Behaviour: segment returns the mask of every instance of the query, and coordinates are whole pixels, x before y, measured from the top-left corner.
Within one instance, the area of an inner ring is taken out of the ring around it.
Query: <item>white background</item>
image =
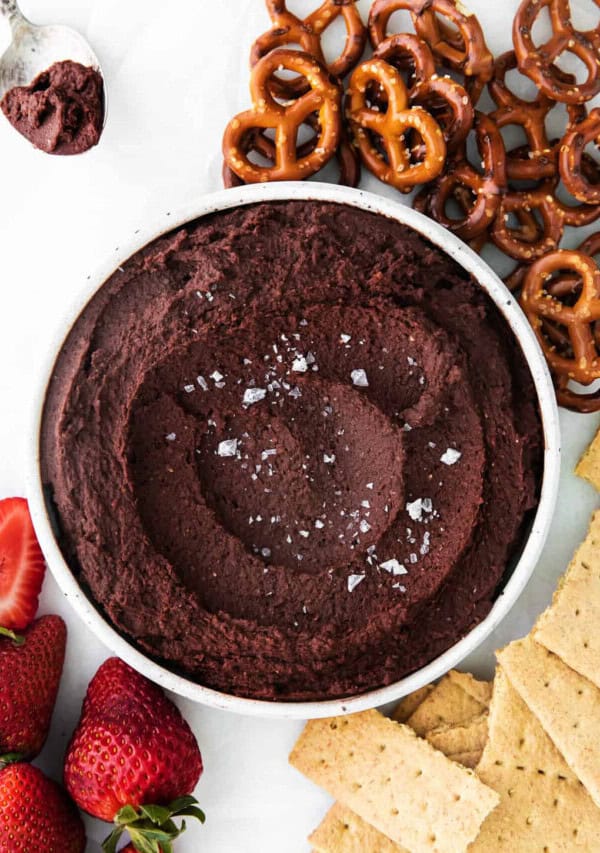
[[[262,0],[54,0],[22,0],[23,12],[36,22],[72,24],[89,38],[102,62],[109,94],[108,122],[99,148],[79,157],[55,158],[35,151],[0,119],[0,497],[23,493],[25,441],[31,394],[41,360],[57,324],[85,285],[86,275],[139,226],[220,186],[221,131],[232,114],[247,106],[247,56],[252,39],[267,29],[268,21]],[[206,768],[196,793],[209,818],[205,827],[192,827],[176,845],[177,853],[307,853],[306,835],[321,821],[329,799],[287,765],[287,755],[302,724],[254,720],[179,702],[200,741]],[[527,630],[549,600],[556,581],[585,530],[591,510],[599,503],[595,492],[571,474],[575,462],[598,426],[598,417],[563,414],[563,482],[553,532],[535,576],[515,609],[473,660],[464,662],[480,674],[492,672],[494,649]],[[77,620],[50,576],[46,577],[41,612],[59,612],[69,624],[69,640],[65,671],[49,741],[38,763],[58,779],[65,747],[75,724],[86,685],[108,652]],[[511,24],[518,0],[468,0],[480,17],[490,46],[497,54],[511,47]],[[107,826],[89,820],[89,851],[98,851]],[[572,0],[572,5],[592,23],[599,13],[590,0]],[[291,10],[315,8],[316,0],[290,0]],[[363,184],[374,191],[394,195],[371,177]],[[358,5],[366,16],[370,4],[363,0]],[[582,239],[570,236],[570,246]]]

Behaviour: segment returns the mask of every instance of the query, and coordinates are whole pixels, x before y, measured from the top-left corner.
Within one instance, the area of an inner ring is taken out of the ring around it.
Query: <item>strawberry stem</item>
[[[197,800],[191,796],[185,796],[177,799],[167,806],[143,805],[136,809],[132,806],[124,806],[114,817],[115,829],[103,842],[102,847],[104,853],[116,853],[118,843],[124,832],[128,832],[134,849],[140,853],[173,853],[172,842],[185,831],[186,825],[183,819],[179,828],[174,822],[173,818],[193,817],[205,823],[205,813],[198,807]]]
[[[25,644],[25,637],[21,635],[17,634],[13,631],[9,629],[0,626],[0,636],[5,636],[12,640],[15,644],[19,646]]]

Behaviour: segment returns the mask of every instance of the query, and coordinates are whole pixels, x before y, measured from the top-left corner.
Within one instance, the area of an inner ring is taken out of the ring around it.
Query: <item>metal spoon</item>
[[[11,87],[29,85],[37,75],[58,61],[71,60],[95,69],[103,76],[98,59],[85,39],[77,32],[71,28],[59,25],[38,26],[31,23],[22,13],[16,0],[0,0],[0,15],[8,20],[12,33],[12,43],[0,58],[0,100]],[[106,86],[105,91],[105,121],[106,119]]]

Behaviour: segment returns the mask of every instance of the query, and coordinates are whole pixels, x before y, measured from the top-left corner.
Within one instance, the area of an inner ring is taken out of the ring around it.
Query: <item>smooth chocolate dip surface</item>
[[[29,86],[15,87],[8,91],[0,103],[3,112],[13,126],[37,148],[47,153],[59,155],[69,155],[82,153],[98,143],[102,130],[104,118],[104,91],[102,78],[98,71],[75,62],[68,60],[53,64],[49,69],[39,74]]]
[[[495,307],[475,282],[446,255],[397,222],[345,206],[313,202],[264,203],[212,215],[169,234],[135,255],[105,283],[78,319],[59,356],[47,401],[42,438],[43,475],[56,503],[64,554],[92,599],[113,624],[145,652],[203,684],[239,696],[292,701],[347,696],[392,683],[444,651],[487,615],[506,568],[522,539],[529,511],[537,505],[541,470],[542,433],[533,385],[519,346]]]

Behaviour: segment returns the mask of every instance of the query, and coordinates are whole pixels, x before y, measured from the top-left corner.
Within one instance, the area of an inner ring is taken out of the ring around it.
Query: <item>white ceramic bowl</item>
[[[159,216],[152,225],[123,243],[118,253],[100,264],[91,279],[83,284],[80,303],[61,324],[42,370],[41,382],[35,397],[28,456],[28,496],[34,525],[49,566],[61,589],[83,621],[106,646],[140,672],[170,691],[212,707],[257,716],[276,718],[316,718],[356,712],[394,701],[443,675],[474,650],[495,628],[516,602],[535,568],[550,527],[557,497],[560,465],[560,440],[558,414],[552,383],[541,350],[527,321],[511,294],[492,270],[460,240],[433,221],[406,206],[363,191],[319,183],[281,183],[249,186],[208,195],[184,209]],[[459,642],[426,666],[390,686],[345,699],[311,702],[266,702],[228,695],[203,686],[170,671],[143,654],[115,630],[88,599],[62,556],[46,509],[40,473],[40,429],[46,391],[57,355],[78,314],[94,293],[124,261],[157,237],[187,222],[211,213],[263,201],[314,200],[342,203],[387,216],[411,227],[449,255],[473,276],[492,299],[518,339],[534,380],[538,396],[545,438],[545,460],[540,502],[528,537],[513,572],[486,618]]]

